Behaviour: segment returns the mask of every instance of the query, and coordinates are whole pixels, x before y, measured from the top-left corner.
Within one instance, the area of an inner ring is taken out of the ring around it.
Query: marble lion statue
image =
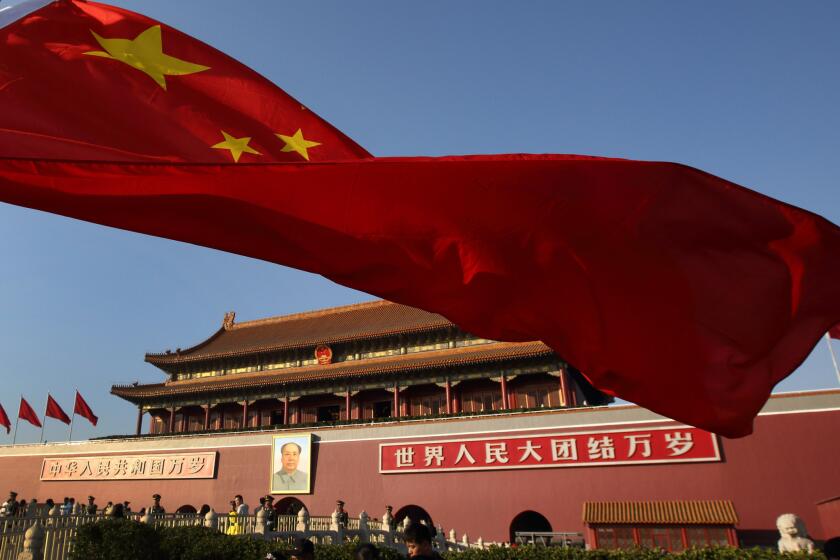
[[[800,517],[794,514],[787,513],[780,515],[777,519],[776,524],[780,534],[780,538],[777,543],[779,552],[803,552],[814,553],[814,542],[808,538],[806,528],[804,523]]]

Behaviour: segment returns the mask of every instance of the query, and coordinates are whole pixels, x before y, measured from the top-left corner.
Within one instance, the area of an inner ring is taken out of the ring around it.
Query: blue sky
[[[185,0],[121,0],[114,3],[156,18],[223,50],[271,79],[378,156],[523,152],[587,154],[679,162],[695,166],[840,222],[840,105],[839,33],[840,2],[819,2],[529,1],[320,2]],[[136,409],[107,393],[113,383],[162,381],[163,375],[143,361],[144,352],[192,345],[216,331],[228,309],[244,320],[368,300],[371,296],[340,287],[317,276],[200,247],[139,235],[0,204],[0,402],[13,418],[22,392],[41,414],[48,390],[68,410],[77,386],[102,419],[97,429],[77,422],[73,438],[133,432]],[[822,341],[804,365],[776,389],[785,391],[838,386],[826,346]],[[49,440],[67,439],[66,426],[51,420],[45,430]],[[17,441],[38,441],[39,431],[23,423]],[[0,433],[0,445],[12,439]]]

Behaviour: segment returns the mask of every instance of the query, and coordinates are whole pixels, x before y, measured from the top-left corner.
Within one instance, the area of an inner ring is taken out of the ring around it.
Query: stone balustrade
[[[355,539],[363,543],[369,542],[406,553],[402,534],[411,521],[408,517],[396,528],[389,507],[383,515],[381,522],[373,521],[365,511],[343,524],[337,511],[328,516],[313,518],[305,507],[294,516],[284,515],[276,516],[271,527],[266,510],[259,510],[255,515],[243,516],[217,513],[212,509],[204,515],[192,514],[137,515],[133,513],[126,517],[140,522],[162,527],[188,526],[202,526],[228,534],[273,541],[289,541],[296,538],[307,538],[318,544],[338,544]],[[61,515],[59,507],[54,507],[45,515],[0,519],[0,544],[18,546],[17,560],[62,560],[62,556],[55,556],[50,550],[67,551],[78,526],[104,519],[105,515]],[[491,547],[480,538],[471,543],[465,533],[458,541],[455,529],[449,529],[448,536],[439,525],[435,530],[433,546],[440,551]],[[45,553],[45,542],[51,539],[54,545],[57,539],[63,541]]]

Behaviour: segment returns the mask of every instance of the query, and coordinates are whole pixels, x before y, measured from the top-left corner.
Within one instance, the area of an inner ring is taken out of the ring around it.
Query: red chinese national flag
[[[226,162],[294,162],[350,159],[370,156],[363,148],[257,73],[206,44],[144,16],[115,7],[85,1],[63,0],[50,3],[0,30],[0,79],[3,108],[0,118],[0,144],[4,157],[76,159],[80,160]],[[14,19],[14,7],[6,19]]]
[[[34,410],[25,399],[21,396],[18,418],[23,419],[27,421],[33,425],[37,427],[42,427],[42,424]]]
[[[48,398],[45,413],[45,417],[51,417],[65,423],[69,425],[71,421],[70,419],[63,410],[57,402],[48,394]]]
[[[74,413],[79,415],[89,420],[92,425],[96,426],[99,418],[97,417],[78,391],[76,391],[75,403],[74,408]]]
[[[5,410],[0,403],[0,425],[4,426],[7,431],[7,435],[11,429],[11,423],[9,418]]]
[[[0,178],[0,200],[107,225],[208,246],[318,273],[353,288],[439,313],[478,336],[499,340],[543,340],[601,389],[681,421],[729,436],[744,436],[774,385],[800,364],[823,334],[840,319],[840,229],[822,218],[689,167],[674,164],[562,155],[523,155],[428,158],[375,158],[263,79],[208,46],[136,14],[98,4],[66,1],[48,6],[0,30]]]

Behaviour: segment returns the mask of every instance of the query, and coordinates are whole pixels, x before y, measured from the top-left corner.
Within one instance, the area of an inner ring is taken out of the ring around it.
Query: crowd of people
[[[57,514],[62,516],[73,515],[99,515],[111,517],[126,517],[132,514],[129,501],[114,503],[110,501],[102,508],[96,504],[95,496],[88,496],[86,505],[67,496],[58,506]],[[422,523],[412,523],[404,530],[404,540],[409,558],[413,560],[442,560],[432,546],[433,529]],[[32,498],[28,503],[25,499],[18,501],[18,494],[12,490],[7,499],[0,507],[0,518],[11,517],[32,517],[53,514],[56,503],[51,499],[47,499],[43,504]],[[294,547],[290,550],[279,549],[267,555],[265,560],[314,560],[314,544],[309,539],[301,538],[295,541]],[[242,495],[236,495],[230,502],[228,534],[239,534],[243,532],[240,523],[242,517],[251,514],[249,505],[245,503]],[[255,514],[261,509],[265,511],[264,518],[267,532],[274,530],[277,520],[277,515],[272,494],[259,498],[259,504],[253,513]],[[376,546],[369,543],[363,543],[356,548],[356,560],[380,560],[380,553]],[[161,515],[166,513],[159,494],[153,494],[152,505],[137,512],[138,517],[146,514]],[[346,528],[349,520],[348,514],[344,509],[344,501],[338,500],[336,504],[337,523]],[[204,504],[198,514],[203,516],[211,510],[210,505]],[[296,511],[288,511],[287,514],[296,514]]]
[[[18,493],[11,491],[8,497],[0,506],[0,518],[17,517],[37,517],[51,515],[54,511],[59,515],[63,516],[78,515],[99,515],[113,517],[127,517],[133,513],[129,501],[117,502],[108,501],[106,505],[101,507],[97,505],[94,496],[88,496],[86,504],[71,497],[66,497],[58,504],[51,498],[46,499],[43,503],[34,498],[27,502],[24,498],[18,501]],[[153,504],[149,509],[149,513],[166,513],[160,505],[160,495],[156,494],[153,497]],[[146,507],[137,512],[143,516],[146,512]]]
[[[134,514],[128,501],[114,503],[109,500],[103,508],[97,504],[94,496],[87,496],[87,504],[67,496],[58,505],[57,514],[62,516],[77,515],[98,515],[110,517],[127,517]],[[0,507],[0,518],[9,517],[34,517],[51,515],[57,505],[51,498],[41,503],[34,497],[28,502],[24,499],[18,501],[18,493],[11,491],[8,498]],[[246,504],[242,495],[237,494],[229,503],[230,507],[228,514],[231,518],[230,524],[233,528],[232,533],[238,535],[240,519],[251,514],[250,507]],[[274,497],[270,494],[259,498],[259,505],[253,512],[254,516],[260,509],[265,511],[264,517],[267,531],[275,530],[278,513],[274,505]],[[135,515],[141,517],[147,514],[154,515],[162,515],[167,512],[161,503],[161,494],[153,494],[152,503],[148,508],[141,508]],[[346,527],[349,519],[342,500],[337,500],[338,523]],[[211,505],[203,504],[197,513],[202,517],[211,510]],[[296,515],[297,511],[292,509],[282,513]]]

